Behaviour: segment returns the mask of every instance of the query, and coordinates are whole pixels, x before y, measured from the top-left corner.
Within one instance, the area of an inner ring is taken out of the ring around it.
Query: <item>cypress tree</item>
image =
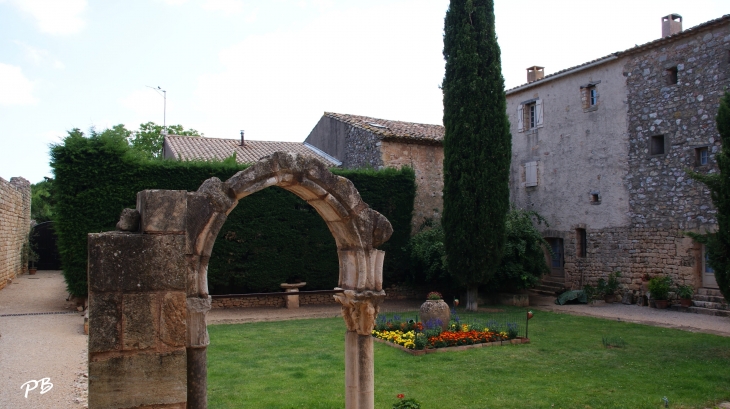
[[[511,138],[506,110],[506,99],[501,68],[500,50],[496,38],[493,0],[451,0],[445,18],[444,41],[445,74],[442,87],[444,98],[444,208],[442,220],[445,236],[445,247],[449,271],[467,288],[466,309],[476,310],[479,284],[486,284],[494,277],[500,263],[505,243],[505,220],[509,207],[509,188],[508,184],[511,152]]]
[[[730,92],[726,92],[721,100],[716,120],[717,126],[722,142],[722,147],[715,157],[720,173],[708,174],[690,173],[691,177],[705,184],[710,190],[713,203],[717,211],[718,231],[702,235],[690,234],[693,238],[706,245],[710,265],[714,270],[717,283],[725,299],[730,301],[730,149],[727,144],[730,140]]]

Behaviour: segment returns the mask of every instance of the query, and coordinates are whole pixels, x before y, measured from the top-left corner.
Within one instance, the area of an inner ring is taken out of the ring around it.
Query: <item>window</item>
[[[591,191],[590,194],[590,203],[593,205],[599,205],[601,202],[601,196],[599,191]]]
[[[578,258],[585,258],[587,253],[587,239],[586,230],[583,228],[577,228],[576,231],[577,253]]]
[[[695,154],[696,160],[696,166],[703,166],[708,165],[709,157],[709,152],[707,147],[701,147],[695,149],[696,155]]]
[[[592,111],[598,109],[599,98],[599,94],[597,89],[597,85],[602,81],[595,81],[580,86],[581,93],[581,97],[582,105],[584,112]]]
[[[702,245],[703,253],[703,272],[706,273],[713,273],[714,275],[714,270],[709,264],[709,254],[706,250],[706,246]]]
[[[665,139],[664,135],[654,135],[656,136],[651,136],[650,141],[650,155],[661,155],[665,153]]]
[[[532,187],[537,186],[537,164],[536,160],[531,162],[524,163],[525,171],[525,187]]]
[[[543,122],[542,118],[543,114],[543,105],[541,99],[536,99],[524,102],[518,107],[518,112],[517,116],[518,122],[518,132],[528,131],[534,129],[539,128],[543,126]]]
[[[666,78],[666,81],[667,85],[673,85],[678,83],[678,70],[676,66],[666,70],[665,74]]]

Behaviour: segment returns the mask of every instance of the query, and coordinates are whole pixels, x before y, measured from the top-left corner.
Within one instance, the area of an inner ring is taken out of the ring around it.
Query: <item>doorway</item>
[[[553,277],[564,278],[564,252],[563,239],[561,238],[548,237],[544,239],[549,243],[552,254],[550,252],[546,252],[547,261],[550,268],[550,276]]]
[[[702,264],[701,268],[702,274],[702,286],[706,288],[713,288],[717,289],[719,287],[716,281],[714,271],[708,262],[708,254],[706,250],[706,246],[702,244]]]

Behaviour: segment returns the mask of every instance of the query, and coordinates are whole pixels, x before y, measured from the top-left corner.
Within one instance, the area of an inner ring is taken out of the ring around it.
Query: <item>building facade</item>
[[[706,264],[703,247],[686,236],[685,232],[710,232],[718,226],[709,193],[704,185],[688,177],[687,171],[710,173],[718,171],[714,156],[721,144],[715,121],[720,99],[730,84],[730,15],[681,31],[681,16],[671,15],[662,19],[663,37],[655,41],[541,78],[541,67],[528,68],[528,83],[507,91],[508,111],[512,125],[513,145],[511,196],[517,206],[534,210],[545,216],[550,224],[543,232],[553,252],[547,255],[551,268],[551,279],[570,288],[579,288],[615,271],[621,271],[627,288],[638,290],[649,277],[667,274],[676,283],[716,289],[714,275]]]

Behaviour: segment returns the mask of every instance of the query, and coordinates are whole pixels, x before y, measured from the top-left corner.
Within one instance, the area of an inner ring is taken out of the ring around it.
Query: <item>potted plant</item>
[[[692,297],[694,293],[694,288],[690,285],[679,285],[676,290],[676,292],[682,307],[688,307],[692,306]]]
[[[29,247],[28,256],[28,260],[30,264],[28,268],[29,274],[32,275],[36,274],[37,270],[36,263],[39,259],[39,255],[34,249],[32,245]]]
[[[450,319],[450,310],[448,304],[443,299],[442,295],[436,291],[427,293],[427,300],[421,306],[419,312],[419,320],[427,327],[440,326],[442,331],[446,331],[448,327]]]
[[[616,271],[609,274],[607,281],[602,278],[598,280],[598,293],[603,294],[604,300],[607,303],[614,303],[616,300],[616,294],[619,289],[620,284],[618,279],[621,275],[620,271]]]
[[[648,284],[648,289],[652,299],[654,300],[656,308],[661,309],[667,308],[669,305],[668,297],[672,282],[671,278],[666,276],[658,276],[651,279]]]

